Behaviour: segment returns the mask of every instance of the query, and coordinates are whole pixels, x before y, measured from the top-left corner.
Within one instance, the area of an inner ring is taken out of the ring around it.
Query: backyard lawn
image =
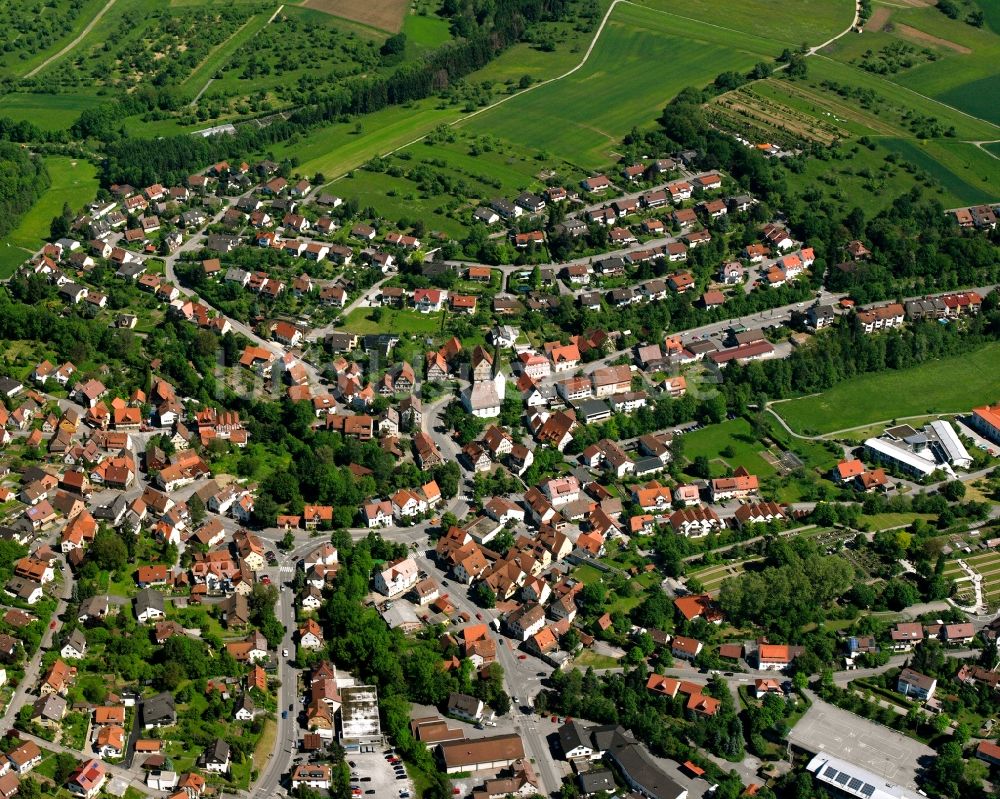
[[[373,308],[356,308],[342,320],[340,326],[360,335],[371,333],[405,333],[433,335],[441,331],[442,313],[425,314],[415,311],[392,309],[381,309],[381,317],[377,322],[370,318]]]
[[[763,478],[775,474],[775,469],[760,456],[765,447],[753,435],[749,422],[745,419],[738,418],[719,424],[711,425],[682,436],[684,455],[687,460],[692,462],[699,456],[708,457],[711,463],[713,477],[727,475],[741,465],[751,473]],[[723,455],[721,451],[729,449],[733,455]]]

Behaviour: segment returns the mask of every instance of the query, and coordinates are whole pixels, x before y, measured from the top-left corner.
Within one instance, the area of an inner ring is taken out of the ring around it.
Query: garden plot
[[[691,574],[690,577],[697,579],[704,587],[705,592],[715,595],[720,590],[722,582],[731,577],[736,577],[743,573],[747,564],[760,559],[761,558],[753,558],[742,561],[735,561],[731,563],[717,564],[701,569]]]
[[[991,551],[961,559],[973,570],[982,576],[982,589],[984,602],[992,610],[1000,606],[1000,551]],[[975,595],[972,580],[956,561],[948,562],[943,575],[956,583],[956,601],[964,605],[975,604]]]

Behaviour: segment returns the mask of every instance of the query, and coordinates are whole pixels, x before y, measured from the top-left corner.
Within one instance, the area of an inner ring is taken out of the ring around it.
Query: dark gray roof
[[[687,791],[656,762],[644,746],[615,732],[612,736],[611,746],[603,750],[606,754],[621,770],[628,781],[650,799],[677,799]]]
[[[168,722],[173,722],[176,718],[176,714],[174,698],[169,692],[163,692],[144,701],[142,706],[143,720],[146,725]]]
[[[601,769],[593,771],[585,772],[578,775],[578,780],[582,793],[586,795],[594,794],[603,791],[613,794],[616,790],[613,774],[609,769]]]
[[[563,724],[559,729],[558,733],[561,747],[564,754],[579,747],[592,747],[589,732],[578,720],[574,719]]]
[[[206,764],[213,763],[225,763],[229,760],[230,754],[230,747],[228,743],[220,738],[216,738],[214,742],[207,747],[204,753],[204,761]]]
[[[155,589],[147,588],[138,592],[136,596],[136,607],[140,610],[143,608],[154,608],[163,611],[165,606],[163,594]]]

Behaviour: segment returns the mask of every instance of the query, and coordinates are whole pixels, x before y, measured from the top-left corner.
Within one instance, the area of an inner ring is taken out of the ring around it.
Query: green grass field
[[[817,44],[844,30],[852,23],[854,8],[850,0],[742,0],[726,3],[723,12],[715,0],[686,0],[681,4],[668,0],[638,0],[638,4],[671,13],[676,16],[699,21],[717,27],[781,41],[790,46],[797,46],[804,42]]]
[[[0,97],[0,115],[19,121],[26,120],[31,122],[44,130],[61,130],[70,126],[79,116],[82,111],[99,105],[103,100],[95,94],[82,93],[76,93],[51,95],[47,94],[11,93]]]
[[[954,21],[931,5],[908,8],[894,2],[882,4],[883,13],[888,10],[889,20],[877,31],[866,31],[864,35],[843,37],[823,53],[842,61],[860,63],[860,55],[867,50],[879,51],[885,46],[901,43],[912,46],[920,53],[917,64],[886,76],[888,80],[938,100],[982,119],[1000,124],[1000,108],[994,100],[1000,90],[1000,76],[995,66],[1000,55],[1000,37],[988,27],[977,28],[964,22],[965,11]],[[928,59],[922,54],[925,49],[933,53],[933,59]]]
[[[742,417],[710,426],[683,435],[684,458],[693,462],[696,457],[703,455],[711,460],[714,477],[727,474],[739,466],[743,466],[751,473],[763,478],[775,473],[775,469],[758,454],[764,449],[762,444],[754,438],[749,422]],[[731,456],[725,456],[720,453],[729,446],[735,454]]]
[[[230,38],[215,47],[203,61],[180,84],[181,89],[193,96],[199,92],[205,84],[226,62],[236,50],[246,46],[249,41],[267,24],[271,14],[263,12],[249,18]]]
[[[974,405],[999,400],[996,365],[1000,360],[1000,343],[992,343],[972,353],[934,361],[910,369],[869,374],[844,382],[823,394],[777,403],[771,407],[797,432],[813,431],[822,434],[891,419],[922,414],[965,412]]]
[[[424,335],[433,335],[441,330],[441,313],[423,314],[417,311],[383,308],[380,322],[375,322],[367,317],[373,312],[371,308],[357,308],[348,315],[339,326],[357,334],[380,333],[410,333]]]
[[[663,106],[684,86],[705,84],[726,69],[746,70],[759,60],[772,57],[782,50],[781,43],[642,7],[621,4],[613,11],[586,64],[575,73],[518,96],[461,124],[477,132],[492,134],[515,143],[536,147],[587,168],[597,168],[611,160],[620,140],[633,126],[649,124]]]
[[[51,179],[51,186],[25,215],[0,248],[0,278],[8,277],[26,258],[30,253],[40,249],[48,235],[52,218],[61,213],[65,202],[76,211],[94,198],[98,185],[96,168],[90,162],[59,156],[48,156],[45,160]]]
[[[394,106],[365,116],[357,122],[339,123],[318,128],[305,137],[295,137],[288,142],[274,147],[276,158],[296,156],[300,161],[299,172],[310,175],[320,173],[330,180],[341,176],[378,155],[383,155],[421,138],[441,124],[453,121],[461,115],[457,107],[442,107],[438,100],[432,99],[402,106]]]
[[[923,170],[944,187],[947,193],[957,198],[964,204],[991,202],[997,199],[997,180],[1000,175],[1000,162],[972,144],[948,140],[938,140],[922,141],[886,138],[880,141],[883,145]]]
[[[451,37],[448,21],[438,16],[408,14],[404,21],[403,30],[407,38],[407,46],[415,49],[415,55],[424,50],[431,50],[447,42]]]

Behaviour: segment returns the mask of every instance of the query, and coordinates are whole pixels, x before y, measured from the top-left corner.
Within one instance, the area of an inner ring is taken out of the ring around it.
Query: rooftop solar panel
[[[850,777],[848,774],[841,772],[836,776],[835,781],[839,784],[844,785],[849,781]]]
[[[862,780],[856,778],[852,778],[848,786],[850,790],[857,791],[863,784]]]
[[[838,773],[838,771],[832,767],[827,767],[825,770],[824,775],[830,779],[834,779]]]
[[[873,785],[865,783],[861,790],[861,794],[864,796],[869,797],[873,795],[875,788]]]

